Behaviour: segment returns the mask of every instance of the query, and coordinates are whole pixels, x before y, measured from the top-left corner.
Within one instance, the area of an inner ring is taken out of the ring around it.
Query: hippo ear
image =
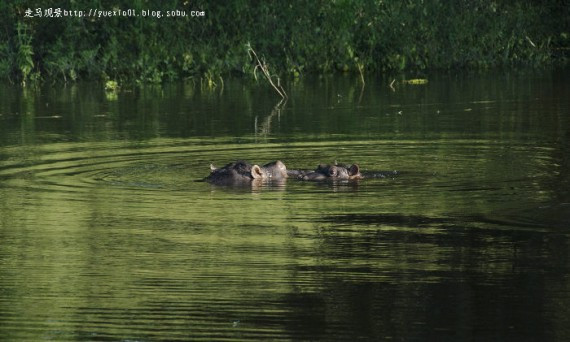
[[[252,178],[256,179],[261,178],[263,178],[263,172],[261,168],[257,165],[252,165],[251,170],[251,174]]]
[[[355,164],[351,165],[348,171],[349,171],[349,175],[352,176],[357,175],[359,172],[359,168],[358,164]]]
[[[217,168],[212,164],[210,164],[210,169],[211,171],[215,171]]]

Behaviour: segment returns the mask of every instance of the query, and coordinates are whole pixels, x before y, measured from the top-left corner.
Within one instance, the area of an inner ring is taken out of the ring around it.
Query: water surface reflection
[[[426,86],[389,88],[384,80],[367,80],[364,90],[355,78],[345,77],[305,80],[290,84],[290,101],[279,104],[265,86],[228,80],[223,92],[210,92],[188,83],[128,90],[110,98],[95,84],[82,84],[58,88],[20,89],[0,85],[0,335],[9,340],[245,340],[438,339],[504,339],[563,340],[570,337],[569,311],[570,129],[567,71],[457,77],[434,75]],[[295,169],[314,169],[319,163],[356,162],[369,178],[345,182],[311,182],[289,179],[284,182],[263,182],[246,187],[221,187],[198,181],[208,175],[210,162],[220,166],[242,158],[261,164],[278,159]]]

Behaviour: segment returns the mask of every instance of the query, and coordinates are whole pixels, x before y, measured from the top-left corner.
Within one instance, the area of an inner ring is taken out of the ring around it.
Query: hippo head
[[[213,165],[210,165],[211,173],[204,179],[215,184],[236,184],[250,182],[257,179],[261,179],[265,178],[265,173],[260,166],[254,164],[250,164],[244,161],[237,161],[228,164],[221,168],[217,168]]]
[[[353,164],[349,166],[341,164],[337,164],[336,161],[334,165],[325,164],[320,164],[315,171],[310,172],[301,177],[305,180],[313,180],[336,179],[343,180],[354,179],[358,179],[362,178],[358,164]]]
[[[237,161],[228,164],[220,168],[210,165],[211,173],[204,179],[207,181],[214,184],[227,185],[234,185],[245,184],[253,182],[258,182],[264,180],[279,180],[287,177],[287,171],[285,166],[281,161],[277,161],[261,166],[243,161]]]

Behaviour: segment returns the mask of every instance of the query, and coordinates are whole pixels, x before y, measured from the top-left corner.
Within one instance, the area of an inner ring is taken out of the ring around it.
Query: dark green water
[[[20,89],[11,85],[0,85],[0,340],[15,341],[299,340],[387,339],[402,340],[570,340],[570,72],[558,70],[548,72],[462,76],[432,76],[427,85],[387,87],[391,80],[368,78],[364,89],[353,76],[308,80],[287,85],[291,99],[280,105],[268,85],[228,80],[212,92],[191,83],[123,90],[117,95],[105,94],[100,83]],[[398,171],[398,176],[343,183],[288,182],[243,188],[225,188],[194,181],[208,175],[210,162],[220,166],[238,158],[262,164],[279,158],[290,168],[312,169],[322,162],[359,163],[362,171]]]

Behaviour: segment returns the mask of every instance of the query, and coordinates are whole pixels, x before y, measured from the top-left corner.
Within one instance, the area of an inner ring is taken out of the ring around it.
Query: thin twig
[[[391,83],[390,82],[389,87],[393,90],[391,91],[395,91],[395,88],[393,86],[396,80],[394,78]]]
[[[280,83],[280,80],[277,76],[277,86],[273,81],[272,77],[269,71],[268,66],[265,62],[260,60],[257,54],[253,49],[249,43],[247,46],[248,50],[248,54],[252,60],[256,63],[254,70],[254,76],[257,81],[257,77],[256,72],[258,68],[260,69],[263,74],[270,84],[283,99],[289,98],[283,88]]]
[[[365,82],[363,73],[364,65],[360,63],[355,63],[357,64],[357,68],[360,74],[360,78],[363,86],[365,85]]]

